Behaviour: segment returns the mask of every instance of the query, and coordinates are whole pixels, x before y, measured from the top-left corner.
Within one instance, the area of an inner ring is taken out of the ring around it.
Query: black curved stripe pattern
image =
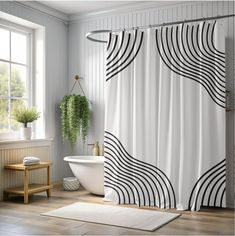
[[[107,61],[106,67],[107,65],[106,71],[107,71],[111,68],[117,65],[122,59],[126,54],[128,52],[129,44],[130,46],[131,35],[129,32],[128,35],[124,34],[123,39],[124,42],[125,40],[125,45],[124,49],[122,53],[120,53],[120,51],[122,48],[119,50],[118,49],[119,53],[118,54],[114,56],[112,54],[113,59],[108,62]],[[114,60],[114,58],[115,57],[118,59]],[[108,66],[110,63],[111,65],[108,68]],[[112,65],[111,63],[112,61]]]
[[[195,69],[195,62],[197,65],[198,59],[199,58],[194,57],[190,48],[188,40],[187,39],[187,44],[189,51],[190,52],[187,52],[184,46],[184,41],[182,40],[183,46],[182,44],[183,53],[180,48],[179,43],[180,34],[179,36],[179,29],[178,25],[175,29],[175,27],[171,27],[171,38],[170,42],[175,55],[179,61],[182,64],[198,74],[197,70],[196,72]],[[225,84],[224,86],[223,80],[221,83],[219,76],[217,79],[217,76],[215,74],[211,73],[211,68],[209,68],[204,65],[202,65],[204,73],[203,77],[205,81],[206,80],[209,79],[208,83],[209,81],[210,85],[211,83],[215,84],[216,88],[218,88],[221,92],[221,88],[217,86],[215,82],[217,82],[224,90],[225,88]],[[186,34],[188,34],[188,27],[187,30]],[[176,45],[172,42],[174,42],[175,39]],[[174,28],[176,32],[174,34]],[[189,55],[190,53],[191,55],[191,56]]]
[[[184,27],[182,26],[181,36],[183,48],[186,55],[187,55],[189,59],[194,61],[194,65],[198,63],[199,60],[200,62],[200,54],[198,54],[198,53],[192,40],[192,45],[190,46],[189,38],[192,37],[193,37],[194,31],[194,27],[195,26],[191,27],[191,35],[189,31],[190,30],[188,26],[186,27],[185,40],[183,36],[184,32]],[[211,81],[213,81],[219,83],[221,87],[225,89],[225,79],[224,75],[219,75],[221,74],[219,73],[212,73],[214,70],[213,66],[212,65],[205,62],[204,63],[203,65],[201,62],[200,66],[201,70],[205,73],[207,72],[208,73],[215,79]],[[190,56],[189,57],[188,54],[184,46],[185,41],[186,41]],[[210,71],[211,73],[209,73]],[[222,78],[220,77],[222,76]]]
[[[107,48],[107,52],[109,49],[111,44],[112,34],[113,33],[109,33],[109,38]]]
[[[133,62],[136,57],[137,56],[142,44],[143,40],[144,32],[138,31],[140,30],[135,30],[134,35],[133,37],[130,33],[122,32],[123,36],[121,40],[120,46],[118,50],[111,50],[111,51],[108,56],[109,57],[108,59],[112,58],[112,60],[107,62],[106,75],[106,81],[108,81],[116,75],[125,69]],[[125,49],[121,51],[123,44],[124,40],[126,42]],[[110,40],[111,42],[113,37],[112,36]],[[119,42],[116,43],[119,44]]]
[[[147,177],[142,173],[137,172],[133,167],[132,169],[132,165],[127,166],[125,162],[122,162],[122,159],[119,159],[121,165],[117,166],[115,166],[117,170],[117,172],[121,172],[122,175],[127,177],[128,178],[127,174],[131,173],[135,175],[136,176],[135,178],[144,185],[147,192],[148,198],[149,199],[150,199],[150,195],[152,195],[152,200],[153,198],[154,204],[152,205],[156,205],[155,196],[155,192],[151,185],[150,186],[150,191],[146,188],[144,180],[145,181],[151,181],[147,178],[150,176]],[[118,152],[114,154],[117,156],[111,155],[112,149],[107,146],[104,147],[110,151],[108,152],[107,150],[106,153],[107,154],[113,158],[114,158],[121,154],[116,150],[115,149],[115,153],[117,151]],[[107,159],[112,163],[115,165],[110,158],[106,155],[106,160]],[[161,199],[160,196],[158,189],[157,190],[158,199]],[[110,145],[115,148],[110,142],[106,142]],[[150,200],[148,204],[150,207],[151,203]],[[157,187],[151,178],[153,184]],[[160,201],[159,200],[159,205],[161,205]],[[145,201],[145,196],[144,198],[144,203]],[[141,187],[140,184],[139,187]],[[126,173],[127,175],[125,175]]]
[[[104,185],[104,187],[110,188],[114,190],[117,194],[118,198],[118,204],[121,204],[121,200],[120,195],[118,190],[117,192],[117,187],[111,184],[110,186],[108,182],[107,181]]]
[[[139,193],[137,188],[141,188],[141,186],[139,183],[137,187],[133,182],[129,182],[129,176],[127,172],[124,172],[120,173],[120,171],[118,171],[117,172],[118,168],[114,173],[111,168],[112,168],[112,164],[111,164],[107,162],[105,166],[105,171],[110,174],[111,172],[111,175],[109,175],[115,179],[117,179],[120,181],[118,182],[124,183],[125,181],[130,184],[128,184],[129,188],[130,188],[131,185],[131,191],[132,189],[132,188]],[[136,194],[138,195],[138,203],[140,200],[141,196],[140,194]],[[145,197],[146,196],[142,195],[144,203],[146,202]],[[110,169],[108,166],[109,164],[111,167]],[[106,158],[107,160],[107,157]],[[120,178],[121,177],[123,178]]]
[[[226,97],[225,88],[225,57],[221,57],[221,52],[215,50],[211,40],[214,39],[210,36],[213,34],[215,23],[213,25],[209,23],[204,22],[201,30],[198,24],[197,26],[182,25],[180,31],[178,26],[169,28],[167,27],[161,27],[161,29],[156,29],[156,44],[159,55],[166,66],[175,73],[183,77],[194,81],[200,84],[206,91],[212,100],[220,107],[225,108]]]
[[[216,63],[220,69],[221,71],[225,73],[225,68],[223,62],[223,60],[219,58],[217,58],[217,54],[216,52],[214,53],[213,51],[213,55],[209,53],[205,47],[205,42],[207,45],[206,39],[205,41],[206,33],[205,28],[208,28],[205,25],[206,22],[203,22],[203,24],[201,31],[200,28],[198,24],[197,27],[197,45],[200,50],[202,54],[207,60],[212,61],[212,63]],[[202,46],[200,47],[199,45],[200,41]],[[201,34],[200,35],[200,30],[201,32]]]
[[[125,191],[127,195],[128,199],[128,201],[126,202],[124,198],[124,202],[122,203],[126,204],[124,203],[133,203],[134,205],[134,201],[132,202],[131,201],[131,195],[127,189],[128,188],[124,185],[126,184],[121,184],[119,181],[119,186],[121,186]],[[109,178],[107,172],[106,171],[104,172],[106,176],[106,179],[111,180],[109,181],[115,182],[113,179]],[[134,193],[132,193],[132,199],[134,199]],[[126,185],[129,187],[129,186],[127,183]],[[116,182],[117,184],[117,179]]]
[[[104,182],[106,186],[112,186],[112,189],[115,188],[119,202],[132,204],[134,203],[139,205],[157,206],[163,208],[176,208],[176,199],[174,190],[172,185],[169,179],[160,169],[155,166],[145,162],[139,160],[133,157],[127,152],[122,144],[117,137],[116,137],[111,133],[105,130],[105,142],[104,140],[105,148],[105,171]]]
[[[110,53],[107,57],[107,61],[109,59],[116,48],[118,40],[118,35],[116,35],[115,34],[114,39],[115,37],[112,49]]]
[[[206,87],[201,81],[201,80],[202,79],[198,80],[193,75],[183,71],[182,67],[177,66],[172,63],[171,59],[166,53],[165,47],[164,49],[163,47],[163,52],[161,52],[161,46],[159,41],[158,43],[158,30],[156,30],[156,39],[157,49],[161,58],[167,67],[171,70],[177,74],[189,79],[190,79],[197,82],[203,86],[208,93],[209,95],[216,104],[224,108],[225,108],[225,101],[223,101],[222,105],[218,102],[217,101],[213,96],[212,92],[211,92],[210,88]],[[163,42],[162,45],[164,45]]]
[[[127,48],[128,53],[126,57],[127,58],[123,58],[124,60],[119,62],[118,66],[114,67],[114,65],[111,65],[111,66],[107,68],[107,71],[106,76],[110,75],[110,74],[116,70],[122,65],[126,62],[133,52],[136,44],[138,34],[136,33],[139,31],[135,31],[134,38],[134,39],[130,48]]]
[[[126,170],[130,173],[132,173],[142,177],[145,181],[149,181],[150,182],[155,186],[157,193],[159,207],[161,207],[161,198],[156,182],[155,184],[155,180],[151,177],[151,175],[147,173],[144,174],[137,171],[136,170],[135,168],[139,166],[134,165],[136,164],[127,160],[127,162],[124,162],[121,157],[119,160],[120,165],[118,166],[123,168],[122,169],[122,170]],[[106,145],[105,147],[108,151],[105,152],[111,156],[113,157],[111,158],[119,157],[125,154],[117,149],[111,142],[107,141],[106,140]],[[155,192],[151,185],[150,186],[151,192],[153,195],[154,196],[155,195],[154,191]],[[161,188],[162,192],[164,192],[159,180],[157,180]],[[154,205],[156,205],[155,197],[154,197],[153,197]],[[140,167],[140,168],[143,172],[146,170]],[[165,194],[164,197],[164,204],[166,201]],[[114,155],[110,154],[114,151]],[[108,157],[105,158],[109,159]],[[141,179],[140,181],[142,182]],[[150,202],[149,204],[151,204]],[[108,145],[110,146],[107,146]],[[127,164],[129,165],[126,165]]]
[[[195,77],[202,81],[204,81],[207,86],[209,87],[211,92],[216,96],[218,96],[213,92],[219,92],[217,93],[223,92],[223,90],[215,84],[213,84],[213,81],[212,81],[202,74],[199,74],[197,70],[195,70],[195,68],[191,66],[188,66],[178,55],[174,47],[173,41],[171,41],[171,46],[174,52],[174,54],[172,53],[170,49],[170,45],[168,41],[169,38],[172,38],[173,31],[171,28],[171,37],[168,37],[168,28],[166,28],[166,44],[167,48],[166,49],[167,53],[169,53],[169,57],[172,58],[176,66],[181,66],[182,70],[187,71],[187,74]],[[161,39],[163,38],[163,34],[162,36],[163,31],[161,31]],[[222,93],[221,95],[221,97],[225,98]],[[165,48],[163,47],[164,52],[165,52]],[[220,91],[218,91],[219,89]],[[214,90],[215,88],[215,91]]]
[[[107,61],[106,67],[107,66],[115,60],[119,54],[120,50],[121,51],[124,41],[124,37],[125,33],[126,32],[122,31],[122,35],[121,44],[115,55],[113,56],[112,61],[111,59],[108,63]],[[106,60],[108,61],[108,59],[112,56],[113,52],[109,54]]]
[[[222,58],[225,58],[225,52],[222,52],[217,49],[214,44],[214,28],[215,30],[216,21],[214,21],[212,29],[211,38],[211,44],[213,49],[218,53],[219,53]]]
[[[223,202],[225,202],[225,189],[224,191],[226,184],[226,166],[225,159],[224,159],[204,173],[197,181],[194,186],[191,192],[188,204],[188,209],[191,210],[196,210],[200,209],[200,206],[215,207],[223,207]]]
[[[198,31],[199,33],[199,28],[195,26],[192,26],[191,29],[191,36],[189,36],[193,39],[192,42],[192,46],[194,51],[198,57],[199,60],[203,60],[204,63],[221,76],[223,77],[225,72],[218,69],[220,68],[214,67],[214,61],[207,60],[207,58],[202,56],[205,56],[201,54],[201,49],[199,45],[199,41],[198,37],[199,37]],[[187,28],[189,28],[188,26]]]
[[[216,52],[218,51],[214,51],[211,47],[210,43],[209,42],[209,37],[210,39],[209,35],[210,35],[212,31],[211,28],[212,30],[212,26],[209,22],[206,27],[205,25],[205,21],[203,25],[203,30],[207,31],[201,35],[201,37],[205,37],[206,44],[205,44],[203,39],[202,38],[203,45],[202,45],[204,49],[210,57],[211,57],[217,61],[222,63],[222,68],[224,69],[226,68],[223,68],[224,64],[223,65],[224,61],[224,58],[219,57],[222,56]]]
[[[120,200],[118,201],[121,201],[119,202],[125,204],[126,202],[125,196],[123,191],[121,187],[120,188],[120,184],[118,185],[113,181],[111,179],[111,182],[106,181],[106,184],[109,184],[114,186],[118,192],[121,192],[121,196],[123,197],[123,201],[122,202],[120,197]]]

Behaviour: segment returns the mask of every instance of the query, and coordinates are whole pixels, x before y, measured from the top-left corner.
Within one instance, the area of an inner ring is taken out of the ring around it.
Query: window
[[[32,105],[32,93],[31,95],[32,87],[32,75],[31,44],[32,32],[30,29],[14,26],[13,28],[11,24],[7,25],[0,22],[0,134],[16,131],[19,129],[20,124],[13,119],[12,118],[12,111],[17,107],[23,104],[30,106]]]
[[[15,121],[12,116],[14,109],[23,104],[30,107],[35,105],[40,113],[40,118],[31,124],[33,138],[41,139],[45,137],[45,59],[45,27],[43,26],[0,11],[0,141],[3,141],[7,139],[19,139],[19,128],[21,124]]]

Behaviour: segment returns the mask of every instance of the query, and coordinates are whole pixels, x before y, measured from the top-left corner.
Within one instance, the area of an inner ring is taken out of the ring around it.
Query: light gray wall
[[[180,20],[197,18],[229,14],[234,14],[235,10],[235,6],[234,2],[225,2],[219,1],[207,2],[189,2],[170,5],[163,7],[155,7],[153,2],[152,6],[144,9],[127,9],[120,12],[110,12],[94,15],[88,15],[69,23],[69,78],[71,78],[77,73],[81,75],[84,79],[82,82],[85,90],[89,98],[92,102],[91,111],[92,109],[91,127],[89,135],[88,142],[93,142],[97,140],[103,143],[104,117],[104,94],[105,64],[105,45],[89,41],[85,39],[85,34],[90,31],[101,29],[107,29],[124,28],[141,25],[155,24]],[[227,198],[229,206],[233,206],[234,188],[234,179],[233,175],[234,167],[234,112],[227,112],[227,181]],[[230,90],[233,90],[234,82],[234,42],[235,22],[233,17],[226,20],[226,30],[227,78],[227,85]],[[79,144],[73,151],[74,154],[87,153],[91,153],[90,149]],[[71,87],[73,81],[69,79],[69,86]]]
[[[68,84],[67,74],[68,72],[68,44],[67,46],[68,29],[67,25],[54,17],[38,12],[40,11],[33,10],[20,4],[13,2],[4,2],[0,1],[0,11],[19,17],[24,19],[44,26],[46,31],[45,42],[45,107],[45,125],[46,137],[50,137],[54,138],[53,142],[51,155],[53,163],[53,181],[59,181],[68,168],[64,169],[62,157],[67,153],[66,148],[62,145],[60,131],[60,118],[58,105],[63,95],[67,94]]]

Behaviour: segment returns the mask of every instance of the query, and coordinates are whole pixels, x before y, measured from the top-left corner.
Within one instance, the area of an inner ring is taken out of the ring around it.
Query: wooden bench
[[[8,199],[8,194],[14,194],[23,195],[24,197],[24,203],[26,204],[29,202],[28,197],[29,199],[29,195],[40,192],[46,191],[47,193],[47,197],[51,197],[51,188],[53,187],[51,184],[51,167],[52,163],[50,162],[40,162],[40,164],[36,164],[27,166],[25,166],[22,164],[13,164],[4,166],[4,169],[12,171],[20,171],[24,172],[23,179],[23,186],[5,189],[4,192],[4,200]],[[41,169],[43,168],[47,168],[47,183],[45,184],[29,184],[29,171],[35,170],[37,169]]]

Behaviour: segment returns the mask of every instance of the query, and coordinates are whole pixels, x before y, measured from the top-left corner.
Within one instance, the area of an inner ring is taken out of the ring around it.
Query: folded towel
[[[26,158],[25,156],[23,160],[30,160],[35,161],[35,160],[39,161],[41,160],[37,157],[33,156],[26,156]]]
[[[28,157],[24,157],[23,161],[23,165],[28,165],[39,164],[40,163],[40,159],[38,157],[30,156],[26,156]]]

